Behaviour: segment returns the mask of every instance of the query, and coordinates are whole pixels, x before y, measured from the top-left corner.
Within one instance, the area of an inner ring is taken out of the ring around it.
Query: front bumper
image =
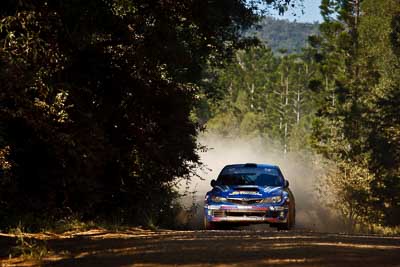
[[[208,222],[212,222],[253,223],[287,223],[288,205],[272,205],[268,206],[252,205],[243,205],[205,204],[205,217]]]

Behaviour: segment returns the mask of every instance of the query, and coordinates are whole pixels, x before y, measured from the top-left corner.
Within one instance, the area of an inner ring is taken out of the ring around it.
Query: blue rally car
[[[267,223],[279,230],[289,230],[295,225],[295,200],[293,194],[289,188],[289,182],[284,177],[278,166],[262,164],[248,163],[244,164],[227,165],[223,168],[217,179],[211,181],[212,190],[207,193],[205,197],[205,208],[204,223],[206,229],[217,229],[221,226],[226,225],[244,225],[256,223]]]

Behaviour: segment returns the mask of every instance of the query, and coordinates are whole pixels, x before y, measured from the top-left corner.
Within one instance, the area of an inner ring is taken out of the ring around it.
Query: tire
[[[288,218],[286,223],[281,223],[277,224],[277,230],[280,231],[285,230],[289,230],[293,228],[295,224],[295,210],[293,209],[289,209]]]
[[[277,228],[278,224],[276,223],[271,223],[268,225],[272,228]]]
[[[286,223],[282,223],[278,224],[277,229],[278,231],[289,230],[290,230],[290,226],[288,222]]]
[[[204,216],[204,229],[207,230],[217,230],[218,228],[216,223],[210,222],[207,220],[206,216]]]

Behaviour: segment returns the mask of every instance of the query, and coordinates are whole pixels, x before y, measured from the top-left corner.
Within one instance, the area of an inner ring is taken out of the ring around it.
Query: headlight
[[[227,201],[227,199],[223,197],[215,196],[211,196],[211,200],[214,202],[223,202]]]
[[[281,202],[282,198],[281,196],[276,196],[272,197],[265,198],[260,202],[265,203],[277,203]]]

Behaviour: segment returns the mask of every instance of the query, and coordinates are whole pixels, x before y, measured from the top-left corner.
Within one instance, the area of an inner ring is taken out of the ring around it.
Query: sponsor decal
[[[251,206],[245,205],[238,205],[234,206],[221,206],[221,209],[230,209],[247,210],[267,210],[270,208],[268,207]]]
[[[264,192],[269,193],[276,192],[274,191],[280,190],[280,187],[266,187],[264,190]]]
[[[261,210],[263,211],[271,209],[268,207],[253,206],[245,205],[228,205],[230,206],[224,205],[219,206],[217,205],[209,205],[204,207],[209,210],[233,210],[237,209],[242,210]]]
[[[215,222],[230,221],[234,222],[245,221],[269,221],[269,218],[261,217],[245,217],[247,216],[239,217],[233,217],[227,216],[229,217],[214,217],[210,220]]]
[[[249,209],[253,209],[253,206],[238,206],[240,205],[236,206],[238,210],[239,209],[244,210]]]
[[[221,207],[222,206],[214,205],[208,205],[204,207],[211,210],[217,209],[220,209]]]
[[[231,195],[256,195],[261,196],[262,194],[258,192],[250,191],[234,191],[229,195],[233,196]]]
[[[234,209],[238,209],[238,206],[221,206],[221,209],[227,209],[225,210]]]

